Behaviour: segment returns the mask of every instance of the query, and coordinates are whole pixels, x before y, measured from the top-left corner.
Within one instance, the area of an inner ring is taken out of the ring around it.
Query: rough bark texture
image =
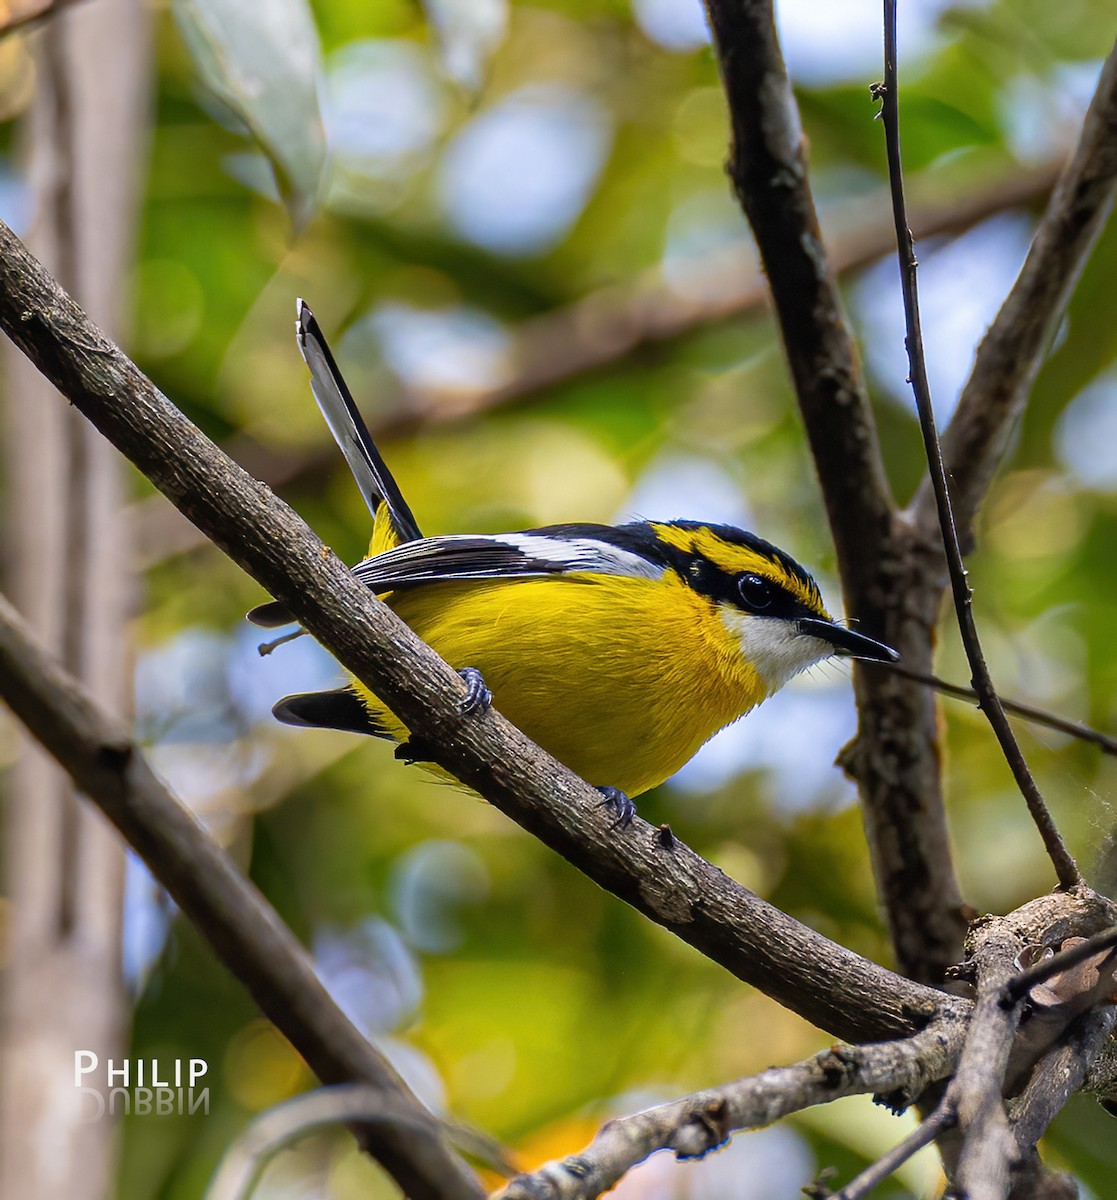
[[[896,646],[907,666],[926,672],[933,660],[935,632],[948,579],[929,488],[922,490],[910,510],[898,512],[883,482],[876,433],[814,212],[797,109],[780,52],[770,0],[707,0],[733,127],[728,170],[759,247],[838,553],[847,610],[866,630]],[[861,724],[844,764],[859,783],[864,821],[880,896],[900,969],[914,978],[937,984],[959,955],[967,911],[954,873],[941,789],[938,735],[933,700],[921,686],[864,666],[854,672]],[[973,378],[944,439],[944,453],[959,497],[961,525],[968,526],[1006,449],[1011,430],[1089,250],[1112,204],[1117,168],[1117,66],[1111,53],[1075,153],[1050,201],[1026,267],[979,352]]]

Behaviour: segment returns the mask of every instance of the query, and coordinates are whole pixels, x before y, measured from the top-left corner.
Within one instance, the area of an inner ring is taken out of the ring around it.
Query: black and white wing
[[[399,541],[408,542],[422,537],[416,521],[397,484],[376,447],[312,312],[303,300],[297,300],[297,339],[300,351],[310,371],[312,392],[325,420],[345,458],[374,518],[381,504],[386,504],[393,529]]]
[[[653,552],[654,543],[629,534],[629,530],[595,525],[567,525],[498,535],[446,535],[403,544],[357,564],[352,571],[359,580],[375,592],[402,590],[442,581],[537,577],[557,574],[590,573],[659,579],[667,564]]]
[[[372,591],[380,593],[410,589],[433,583],[457,580],[513,579],[577,573],[613,575],[658,580],[668,565],[653,534],[644,524],[616,527],[588,524],[571,524],[497,535],[446,535],[407,542],[362,561],[352,568],[354,576]],[[281,604],[274,602],[256,607],[247,618],[263,627],[279,627],[293,619]]]

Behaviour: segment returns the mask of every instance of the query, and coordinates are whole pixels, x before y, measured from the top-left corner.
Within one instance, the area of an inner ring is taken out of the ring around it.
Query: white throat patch
[[[776,617],[769,617],[745,613],[727,606],[721,606],[721,617],[727,628],[738,640],[743,656],[758,672],[770,695],[802,671],[835,653],[833,646],[824,640],[796,632],[795,622]]]

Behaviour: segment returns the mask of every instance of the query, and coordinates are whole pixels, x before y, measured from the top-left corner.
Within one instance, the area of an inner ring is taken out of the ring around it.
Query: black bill
[[[821,619],[813,618],[801,618],[798,622],[798,632],[832,644],[837,655],[881,662],[897,662],[900,654],[890,647],[865,635]]]

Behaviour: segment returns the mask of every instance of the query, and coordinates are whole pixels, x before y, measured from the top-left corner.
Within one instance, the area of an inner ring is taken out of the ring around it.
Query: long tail
[[[398,486],[377,449],[345,383],[317,322],[307,304],[300,298],[297,302],[297,342],[311,374],[312,391],[325,420],[344,456],[374,518],[379,517],[381,505],[386,505],[396,542],[406,542],[420,539],[422,535],[415,519]]]
[[[300,298],[297,302],[296,336],[300,351],[310,371],[312,392],[320,410],[352,473],[374,519],[372,553],[401,543],[422,539],[422,533],[396,482],[375,445],[316,320],[308,305]],[[273,628],[289,624],[294,619],[284,605],[278,602],[270,602],[256,607],[247,614],[248,619],[259,626]],[[279,641],[261,647],[261,653],[269,653]]]

